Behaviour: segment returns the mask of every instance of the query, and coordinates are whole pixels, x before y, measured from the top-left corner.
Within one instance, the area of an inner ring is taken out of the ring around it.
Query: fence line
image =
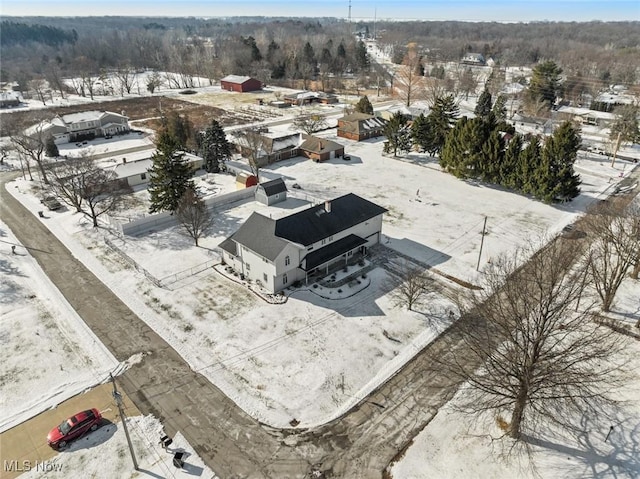
[[[103,239],[105,243],[110,249],[116,253],[126,262],[140,272],[157,287],[164,288],[164,287],[159,280],[143,267],[137,263],[134,259],[129,256],[104,235]]]

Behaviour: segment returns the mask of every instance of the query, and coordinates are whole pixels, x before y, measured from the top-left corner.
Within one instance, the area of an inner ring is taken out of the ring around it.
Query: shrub
[[[496,418],[496,422],[498,426],[501,430],[506,432],[507,431],[509,427],[509,423],[504,419],[500,416],[497,416]]]

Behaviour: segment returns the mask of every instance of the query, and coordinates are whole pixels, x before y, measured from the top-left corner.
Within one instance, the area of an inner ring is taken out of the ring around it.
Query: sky
[[[589,21],[593,20],[610,21],[631,20],[640,21],[640,0],[634,0],[411,0],[351,0],[351,19],[358,20],[384,19],[488,21],[510,22],[547,21]],[[278,0],[231,0],[98,0],[0,0],[0,15],[5,16],[161,16],[182,17],[186,16],[205,17],[243,16],[349,17],[349,0]]]

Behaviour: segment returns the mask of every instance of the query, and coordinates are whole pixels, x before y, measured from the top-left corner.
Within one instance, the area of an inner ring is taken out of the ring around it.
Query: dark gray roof
[[[275,236],[306,246],[333,235],[384,213],[386,209],[377,205],[354,194],[351,193],[330,201],[330,212],[326,211],[325,204],[321,204],[275,221]]]
[[[237,255],[236,248],[229,246],[229,241],[233,241],[244,246],[257,254],[266,258],[271,261],[275,260],[280,253],[286,246],[288,242],[276,236],[275,231],[276,221],[272,219],[254,212],[235,233],[221,243],[219,246],[232,254]]]
[[[367,243],[367,241],[354,234],[351,234],[341,239],[310,253],[306,255],[304,270],[308,271],[316,267],[326,263],[343,254]]]
[[[287,188],[282,178],[278,178],[273,180],[259,184],[259,188],[262,188],[267,196],[271,196],[277,194],[287,191]]]

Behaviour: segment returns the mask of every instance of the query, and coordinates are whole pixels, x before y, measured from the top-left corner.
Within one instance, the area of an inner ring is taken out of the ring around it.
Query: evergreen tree
[[[395,158],[398,151],[409,151],[411,147],[411,131],[407,124],[409,118],[400,112],[396,112],[389,121],[385,124],[384,133],[387,139],[387,152],[392,151]]]
[[[492,102],[492,97],[490,92],[486,88],[481,94],[478,99],[474,112],[477,117],[486,117],[491,112]]]
[[[478,178],[483,176],[483,153],[482,149],[486,138],[485,129],[481,119],[468,119],[464,117],[459,120],[446,138],[443,148],[440,155],[440,165],[447,171],[460,178]]]
[[[516,177],[515,181],[519,186],[520,191],[526,194],[534,194],[539,189],[538,184],[542,180],[538,178],[537,174],[541,160],[541,146],[538,137],[534,136],[529,139],[528,143],[519,156],[519,165],[516,171]]]
[[[231,145],[228,141],[225,133],[221,125],[213,118],[209,127],[198,135],[199,141],[199,155],[203,158],[204,162],[203,166],[206,171],[211,172],[219,172],[221,164],[231,156]]]
[[[149,190],[151,204],[149,212],[153,213],[163,211],[175,212],[181,198],[187,189],[195,187],[192,180],[193,172],[190,167],[184,159],[184,155],[180,150],[180,146],[174,137],[165,130],[160,130],[156,142],[156,152],[152,158],[153,163],[150,172]]]
[[[427,151],[428,144],[429,140],[429,123],[426,117],[421,113],[413,122],[411,128],[412,135],[412,139],[413,143],[419,146],[421,152]]]
[[[193,128],[191,122],[186,116],[182,116],[175,111],[170,112],[165,120],[165,129],[168,134],[173,137],[180,149],[187,150],[192,144],[194,139]]]
[[[519,134],[515,134],[509,141],[505,151],[503,160],[501,164],[499,176],[500,178],[499,183],[508,188],[518,191],[522,190],[522,182],[518,170],[520,166],[520,155],[522,150],[523,142],[522,136]]]
[[[374,111],[373,107],[367,96],[368,95],[364,95],[356,104],[355,107],[355,111],[358,112],[373,115]]]
[[[541,168],[547,171],[540,171],[540,177],[545,178],[538,190],[538,196],[546,202],[571,200],[579,194],[580,177],[575,172],[573,167],[581,144],[581,138],[579,132],[570,121],[566,121],[547,139],[542,152]]]
[[[529,90],[529,97],[534,100],[541,100],[549,109],[553,105],[561,90],[561,86],[560,77],[562,73],[562,69],[553,61],[546,61],[537,65],[533,70]]]
[[[447,135],[455,123],[459,113],[459,109],[452,94],[437,98],[427,119],[429,126],[425,147],[426,151],[433,155],[440,153],[445,142]]]
[[[359,41],[356,46],[355,57],[356,64],[358,69],[362,71],[368,69],[369,65],[369,59],[367,51],[366,46],[363,41]]]
[[[491,111],[493,112],[495,117],[498,122],[506,122],[507,117],[506,112],[506,104],[507,98],[503,95],[499,95],[496,100]]]
[[[54,158],[59,156],[59,150],[54,140],[53,136],[50,135],[46,138],[45,143],[45,153],[47,157]]]
[[[495,128],[490,134],[487,140],[482,143],[482,160],[481,177],[484,181],[497,184],[501,183],[501,174],[505,154],[504,149],[504,143],[501,132]]]

